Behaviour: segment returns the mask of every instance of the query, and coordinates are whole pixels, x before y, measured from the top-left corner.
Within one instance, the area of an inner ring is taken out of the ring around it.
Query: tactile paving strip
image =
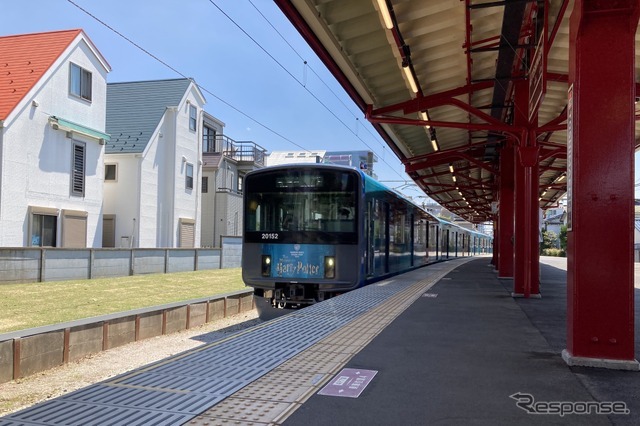
[[[356,353],[433,284],[458,265],[472,259],[464,258],[414,271],[347,293],[212,343],[35,406],[0,419],[0,426],[65,425],[152,425],[279,424],[322,386]]]
[[[445,268],[430,271],[426,278],[417,280],[414,274],[405,274],[403,279],[396,278],[393,283],[384,282],[379,286],[370,286],[331,300],[335,302],[339,299],[353,301],[364,297],[381,300],[380,303],[372,303],[358,316],[351,318],[347,325],[339,328],[307,349],[282,364],[267,374],[184,425],[226,424],[245,414],[249,416],[256,412],[253,403],[260,405],[267,401],[274,403],[289,402],[284,404],[273,405],[269,412],[262,412],[259,418],[252,418],[258,424],[277,425],[284,421],[311,396],[321,389],[358,351],[372,340],[375,336],[440,279],[461,262],[452,262]],[[310,315],[316,320],[320,320],[324,314],[317,308],[323,304],[314,305]],[[306,310],[288,316],[303,317]],[[228,417],[231,407],[234,409],[234,417]],[[235,403],[237,398],[242,404]]]

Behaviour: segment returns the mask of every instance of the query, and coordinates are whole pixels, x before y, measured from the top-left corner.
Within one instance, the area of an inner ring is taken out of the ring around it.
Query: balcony
[[[265,166],[266,150],[252,141],[236,141],[224,135],[215,135],[215,137],[205,137],[203,140],[203,154],[218,154],[232,159],[240,163],[250,163],[257,166]]]

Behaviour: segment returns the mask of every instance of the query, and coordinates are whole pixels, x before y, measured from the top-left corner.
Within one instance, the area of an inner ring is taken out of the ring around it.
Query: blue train
[[[293,166],[278,166],[257,170],[246,174],[244,182],[244,197],[242,275],[245,284],[254,288],[255,302],[261,318],[266,319],[282,314],[282,309],[303,307],[397,274],[435,262],[459,256],[469,256],[490,251],[491,237],[439,219],[360,171],[352,168],[321,164],[302,164]]]

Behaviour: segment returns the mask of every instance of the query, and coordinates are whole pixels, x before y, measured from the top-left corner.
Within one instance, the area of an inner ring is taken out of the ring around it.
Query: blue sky
[[[237,141],[253,141],[270,151],[289,150],[373,150],[380,159],[374,168],[380,180],[388,181],[387,186],[397,187],[409,178],[396,157],[274,3],[270,0],[112,0],[106,1],[84,0],[0,0],[2,11],[1,35],[6,35],[79,28],[84,30],[112,67],[108,82],[132,81],[192,77],[201,87],[207,100],[205,110],[225,123],[225,134]],[[175,72],[130,43],[135,43],[179,72]],[[416,187],[402,189],[408,196],[424,195]],[[100,23],[79,8],[84,9],[105,23]],[[113,30],[132,41],[127,41]]]
[[[207,100],[205,110],[226,124],[225,135],[239,141],[251,140],[270,151],[289,150],[373,150],[380,159],[375,167],[378,178],[392,187],[401,187],[405,195],[414,196],[425,195],[414,186],[403,186],[403,180],[410,181],[399,161],[281,12],[272,0],[107,0],[0,0],[2,21],[0,35],[6,35],[76,28],[82,27],[113,68],[107,80],[113,82],[177,78],[181,76],[114,32],[120,33],[185,76],[194,78],[201,87]],[[77,7],[81,7],[105,23],[99,22]],[[636,188],[636,197],[640,196],[640,188]]]

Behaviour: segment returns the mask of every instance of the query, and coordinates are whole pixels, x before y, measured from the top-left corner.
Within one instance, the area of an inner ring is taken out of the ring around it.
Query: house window
[[[71,195],[84,196],[85,186],[85,145],[74,141],[72,147],[72,158],[71,181]]]
[[[189,105],[189,126],[190,130],[195,131],[197,127],[197,109],[194,105]]]
[[[88,213],[84,211],[62,210],[61,239],[62,247],[73,248],[86,248]]]
[[[103,217],[103,231],[102,247],[115,247],[115,236],[116,230],[115,226],[116,216],[112,215],[105,214]]]
[[[105,181],[116,181],[117,179],[117,169],[116,164],[105,164]]]
[[[216,130],[204,125],[203,130],[203,152],[215,152],[215,144]]]
[[[181,218],[179,220],[179,248],[193,248],[195,245],[195,221],[191,219]]]
[[[243,186],[243,176],[238,176],[238,193],[241,194],[242,194]]]
[[[57,216],[45,214],[39,214],[33,213],[31,219],[31,239],[30,244],[31,246],[50,247],[56,247],[57,220]]]
[[[202,179],[202,193],[208,193],[208,176],[203,176]]]
[[[187,162],[186,167],[186,178],[185,185],[186,189],[193,189],[193,165]]]
[[[89,101],[92,101],[92,73],[75,64],[71,63],[70,80],[70,93],[73,95]]]

